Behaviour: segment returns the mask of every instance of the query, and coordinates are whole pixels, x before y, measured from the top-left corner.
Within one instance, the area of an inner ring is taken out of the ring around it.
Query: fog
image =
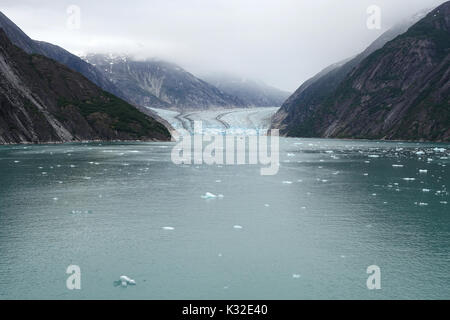
[[[133,54],[139,58],[156,57],[177,63],[196,75],[213,72],[225,72],[262,81],[284,90],[293,91],[304,81],[329,65],[359,53],[385,31],[397,23],[426,8],[432,8],[445,1],[441,0],[314,0],[309,1],[293,0],[140,0],[130,1],[42,0],[37,1],[1,0],[0,10],[34,39],[51,42],[77,54],[96,52],[111,52]],[[381,29],[368,29],[366,22],[369,16],[366,8],[376,4],[381,10]],[[79,24],[73,24],[74,13],[66,13],[70,4],[80,7]]]

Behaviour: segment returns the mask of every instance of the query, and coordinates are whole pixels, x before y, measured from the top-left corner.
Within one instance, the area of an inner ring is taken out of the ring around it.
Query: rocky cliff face
[[[230,95],[237,97],[247,105],[254,107],[280,107],[283,103],[290,95],[290,93],[283,91],[260,82],[242,78],[226,74],[211,74],[202,76],[204,80]]]
[[[376,41],[364,52],[350,61],[331,67],[306,83],[290,97],[273,119],[273,127],[277,127],[287,136],[392,139],[419,140],[448,140],[448,116],[449,112],[448,89],[448,55],[449,35],[448,31],[449,3],[445,3],[408,29],[408,25],[420,16],[389,31]]]
[[[138,61],[126,56],[112,55],[90,54],[85,57],[85,60],[95,66],[105,74],[125,95],[127,99],[139,105],[150,107],[154,107],[173,108],[181,110],[194,110],[220,107],[241,107],[246,106],[244,102],[237,98],[222,91],[189,73],[178,66],[167,62],[153,59],[142,61]]]
[[[93,66],[87,63],[80,58],[74,55],[60,47],[46,42],[33,40],[29,37],[16,25],[2,13],[0,11],[0,28],[2,28],[12,43],[21,48],[26,52],[30,54],[39,54],[54,60],[83,75],[102,89],[119,97],[126,98],[123,94],[112,82]]]
[[[148,140],[157,139],[166,140],[170,139],[170,135],[165,127],[150,117],[140,112],[135,108],[124,101],[102,90],[83,76],[59,63],[40,55],[27,53],[10,42],[5,32],[0,28],[0,144],[29,142],[33,143],[79,141],[84,140],[119,140],[137,139]]]

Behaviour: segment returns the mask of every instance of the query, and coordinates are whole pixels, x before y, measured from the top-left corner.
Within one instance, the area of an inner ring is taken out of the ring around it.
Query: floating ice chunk
[[[201,198],[206,199],[212,199],[218,197],[214,194],[209,192],[206,192],[205,195],[202,195]]]
[[[42,172],[42,175],[47,175],[47,172]]]
[[[373,193],[372,196],[377,196],[377,194],[375,193]]]
[[[284,181],[281,183],[286,184],[292,184],[292,181]]]
[[[329,154],[335,153],[331,150],[329,150],[327,151],[325,152]]]
[[[270,207],[270,205],[268,204],[264,204],[265,207]]]
[[[366,176],[370,175],[367,173],[362,174],[365,176]]]
[[[20,161],[19,160],[15,160],[14,163],[19,163]]]
[[[413,181],[416,179],[414,178],[403,178],[403,180],[408,181]]]
[[[421,202],[420,201],[419,206],[428,206],[428,203]]]
[[[433,151],[438,152],[442,152],[442,153],[446,151],[446,149],[444,148],[437,148],[437,147],[433,149]]]
[[[423,169],[419,169],[419,173],[427,173],[428,171],[429,170]]]
[[[221,183],[223,181],[219,180],[214,181],[217,183]]]
[[[56,197],[54,197],[53,200],[56,201],[59,199]]]
[[[76,166],[72,164],[70,166],[71,168],[75,168]]]
[[[368,155],[369,158],[379,158],[379,155]]]
[[[127,276],[123,275],[119,277],[119,279],[121,283],[121,285],[126,287],[128,285],[136,285],[136,284],[135,280],[132,279]]]
[[[424,192],[430,192],[430,189],[427,189],[425,188],[421,190]]]
[[[441,204],[447,204],[447,201],[440,201]]]
[[[404,165],[394,164],[391,166],[395,168],[400,168],[404,167]]]
[[[370,161],[365,160],[367,161],[363,161],[367,164],[371,163],[370,162]]]
[[[162,227],[163,230],[166,230],[171,231],[175,229],[174,227],[166,226],[167,227]]]
[[[289,157],[293,157],[296,155],[292,153],[288,153],[287,156]]]
[[[328,180],[324,179],[320,181],[324,183],[328,182]]]
[[[301,278],[301,275],[299,274],[292,274],[292,278],[297,279]]]
[[[428,158],[427,160],[428,162],[432,162],[434,160],[432,158]]]
[[[224,195],[222,194],[218,194],[218,198],[224,198]]]
[[[243,227],[239,225],[234,225],[233,228],[236,229],[243,229]]]
[[[418,151],[417,153],[416,151],[416,155],[423,155],[426,153],[422,151]]]

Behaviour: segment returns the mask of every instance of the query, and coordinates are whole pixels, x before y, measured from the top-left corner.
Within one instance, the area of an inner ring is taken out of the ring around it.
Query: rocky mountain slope
[[[290,95],[291,93],[280,90],[264,83],[226,74],[210,74],[200,77],[204,80],[230,95],[236,96],[248,106],[259,107],[280,107],[283,103]]]
[[[0,29],[0,144],[29,142],[33,143],[79,141],[84,140],[122,140],[135,139],[148,140],[157,139],[166,140],[170,139],[170,135],[166,128],[152,118],[140,112],[134,107],[122,100],[104,91],[80,74],[53,60],[38,54],[29,54],[13,44],[2,29]]]
[[[46,42],[34,40],[27,36],[23,31],[1,12],[0,13],[0,28],[2,28],[12,43],[21,48],[26,52],[30,54],[39,54],[59,62],[65,65],[69,68],[80,73],[104,90],[117,96],[123,98],[125,98],[122,92],[101,72],[96,68],[75,55],[58,46]]]
[[[177,65],[163,61],[154,59],[150,59],[143,61],[138,61],[128,56],[95,54],[90,54],[85,57],[86,61],[94,65],[108,77],[125,95],[127,99],[139,105],[150,107],[174,108],[179,110],[200,109],[231,107],[245,107],[245,103],[236,97],[228,94],[189,73]]]
[[[373,138],[418,140],[446,140],[446,133],[436,133],[438,125],[432,115],[432,104],[448,103],[448,92],[446,92],[445,72],[447,55],[438,53],[449,49],[439,49],[449,38],[444,26],[448,21],[448,2],[417,22],[424,14],[419,15],[385,33],[360,55],[348,61],[332,66],[304,84],[290,97],[274,117],[272,127],[280,128],[282,133],[289,136],[322,137]],[[426,103],[422,101],[425,96],[429,97],[428,92],[421,98],[417,97],[417,92],[423,91],[423,87],[437,95]],[[438,19],[442,19],[441,27],[434,24]],[[368,68],[368,63],[375,63],[377,67]],[[412,111],[424,108],[419,115]],[[394,48],[400,51],[394,55]],[[422,29],[420,34],[414,30]],[[407,28],[415,22],[414,27]],[[413,83],[420,79],[421,83]],[[409,119],[403,119],[407,114]],[[434,37],[437,32],[440,36]],[[439,69],[445,73],[440,74]],[[413,125],[415,129],[408,128]]]

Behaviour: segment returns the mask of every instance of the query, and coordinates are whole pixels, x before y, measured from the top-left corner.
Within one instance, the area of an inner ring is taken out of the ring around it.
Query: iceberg
[[[206,192],[205,195],[202,195],[201,198],[206,199],[211,199],[216,198],[218,197],[214,194],[209,192]]]
[[[125,275],[123,275],[119,277],[119,281],[118,281],[122,287],[127,287],[129,285],[136,285],[136,284],[135,280],[132,279]]]

